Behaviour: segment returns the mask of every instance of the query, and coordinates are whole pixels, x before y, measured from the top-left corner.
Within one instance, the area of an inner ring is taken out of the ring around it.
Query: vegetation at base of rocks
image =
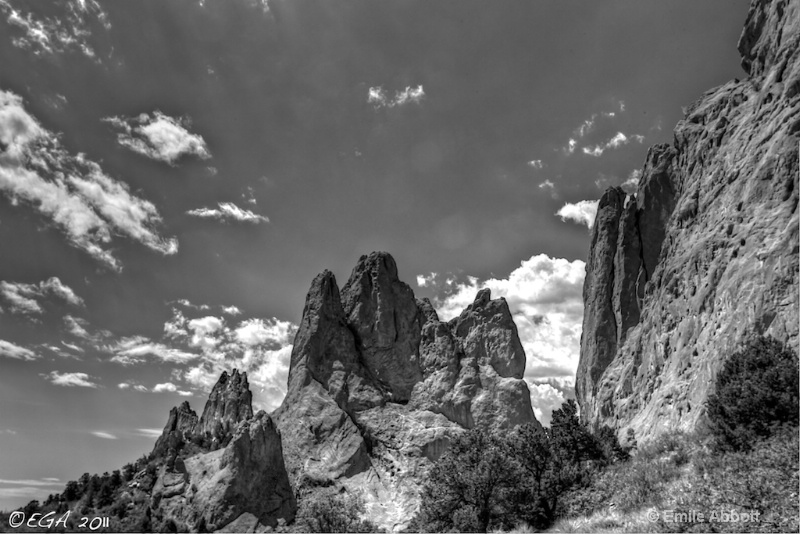
[[[334,487],[327,487],[312,493],[308,493],[298,500],[298,510],[296,519],[291,530],[295,532],[353,533],[381,532],[377,526],[370,522],[360,519],[365,511],[363,502],[358,496],[352,495]]]
[[[773,338],[758,337],[750,340],[743,349],[733,354],[726,360],[717,376],[715,393],[708,398],[708,416],[710,428],[715,437],[718,449],[730,451],[746,451],[760,440],[779,432],[782,426],[796,426],[800,413],[800,383],[798,379],[798,356]]]
[[[426,532],[486,532],[491,529],[507,530],[517,527],[544,529],[556,519],[562,496],[572,487],[585,482],[593,471],[625,459],[628,453],[618,445],[613,434],[606,431],[593,436],[578,420],[576,403],[569,401],[554,413],[550,430],[531,425],[524,425],[504,434],[474,429],[456,439],[442,458],[432,469],[423,487],[421,508],[410,529]]]
[[[709,398],[709,427],[689,434],[678,431],[666,432],[655,440],[637,447],[630,460],[596,470],[564,494],[558,514],[561,518],[551,530],[560,532],[798,532],[800,525],[799,489],[800,443],[798,439],[798,362],[796,354],[771,339],[750,340],[743,350],[731,356],[720,371],[715,395]],[[757,512],[757,521],[709,521],[714,512],[743,515]],[[664,511],[685,515],[687,521],[666,521]],[[657,521],[650,521],[647,511],[658,511],[661,515]],[[698,519],[697,511],[705,515]]]

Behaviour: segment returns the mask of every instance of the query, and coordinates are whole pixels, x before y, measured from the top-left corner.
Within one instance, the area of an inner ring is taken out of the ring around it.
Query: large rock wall
[[[460,316],[447,323],[440,321],[430,302],[416,300],[410,287],[399,279],[395,261],[388,253],[374,253],[361,258],[340,293],[333,274],[326,270],[312,281],[292,353],[287,396],[273,415],[282,434],[287,468],[300,492],[310,486],[335,482],[365,497],[368,518],[390,531],[404,527],[417,509],[419,488],[425,473],[454,436],[472,427],[503,429],[526,423],[537,424],[524,379],[525,355],[505,299],[493,300],[485,289]]]
[[[607,425],[617,429],[622,437],[632,427],[640,440],[672,428],[692,429],[703,422],[705,400],[713,390],[715,377],[726,356],[738,349],[749,333],[771,335],[798,350],[798,137],[800,130],[800,4],[786,0],[752,2],[739,46],[747,79],[731,82],[710,91],[686,110],[685,118],[675,127],[673,144],[655,146],[649,151],[635,198],[617,189],[608,190],[601,199],[593,232],[584,291],[585,314],[576,389],[583,419],[595,426]]]

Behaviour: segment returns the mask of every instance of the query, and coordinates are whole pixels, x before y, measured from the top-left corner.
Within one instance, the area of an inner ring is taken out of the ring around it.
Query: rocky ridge
[[[737,349],[748,334],[771,335],[798,350],[798,133],[800,129],[800,7],[795,1],[753,1],[738,46],[747,77],[711,90],[686,110],[685,117],[675,128],[673,144],[653,146],[648,153],[636,195],[627,195],[619,188],[608,189],[601,199],[593,230],[584,288],[585,310],[576,391],[583,419],[596,427],[608,424],[624,436],[632,428],[638,438],[648,438],[672,428],[692,429],[703,422],[705,400],[713,390],[714,379],[726,356]]]
[[[273,415],[284,439],[286,466],[299,490],[333,482],[365,497],[368,519],[391,531],[404,527],[417,509],[419,485],[426,470],[438,458],[455,435],[473,427],[503,429],[526,423],[537,423],[531,407],[529,390],[523,379],[525,355],[505,299],[492,300],[489,291],[484,289],[460,316],[448,322],[440,321],[429,300],[416,300],[410,287],[399,280],[395,260],[387,253],[377,252],[361,258],[341,291],[329,270],[319,274],[312,282],[292,352],[287,396]]]
[[[284,464],[281,437],[271,417],[263,411],[253,414],[247,374],[234,370],[231,375],[224,371],[213,389],[200,418],[186,402],[172,409],[162,435],[158,438],[151,457],[159,463],[149,505],[154,519],[159,525],[176,524],[179,530],[208,531],[223,529],[230,524],[240,525],[246,523],[251,530],[277,526],[279,519],[291,523],[296,511],[296,503]]]

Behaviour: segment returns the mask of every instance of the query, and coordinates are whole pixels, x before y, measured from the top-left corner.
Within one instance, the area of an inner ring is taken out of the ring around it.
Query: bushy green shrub
[[[717,439],[718,447],[723,450],[748,450],[759,440],[771,436],[782,426],[797,427],[800,417],[800,395],[798,377],[798,356],[773,338],[760,337],[751,339],[742,350],[731,355],[725,362],[716,379],[716,392],[708,398],[707,409],[710,428]]]

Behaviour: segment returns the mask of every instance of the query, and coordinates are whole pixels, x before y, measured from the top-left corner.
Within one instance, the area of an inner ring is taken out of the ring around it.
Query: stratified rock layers
[[[388,253],[374,253],[361,258],[340,293],[333,274],[326,270],[312,281],[292,353],[287,396],[274,416],[283,438],[287,469],[297,485],[309,480],[334,480],[365,496],[368,518],[388,529],[398,529],[410,520],[418,504],[418,492],[425,470],[440,456],[453,436],[475,426],[502,429],[525,423],[537,423],[532,410],[529,391],[523,379],[525,355],[505,299],[492,300],[485,289],[458,318],[442,323],[429,302],[416,300],[410,287],[399,280],[395,261]]]
[[[748,78],[711,90],[687,110],[685,117],[675,128],[673,144],[653,146],[648,154],[635,198],[617,188],[608,190],[601,199],[594,227],[584,290],[585,312],[576,390],[583,418],[594,426],[607,425],[617,429],[622,437],[631,427],[639,438],[651,437],[670,428],[692,429],[703,421],[705,400],[713,390],[715,377],[727,355],[738,349],[750,333],[771,335],[798,350],[798,133],[800,129],[800,6],[792,1],[753,2],[739,45]]]

